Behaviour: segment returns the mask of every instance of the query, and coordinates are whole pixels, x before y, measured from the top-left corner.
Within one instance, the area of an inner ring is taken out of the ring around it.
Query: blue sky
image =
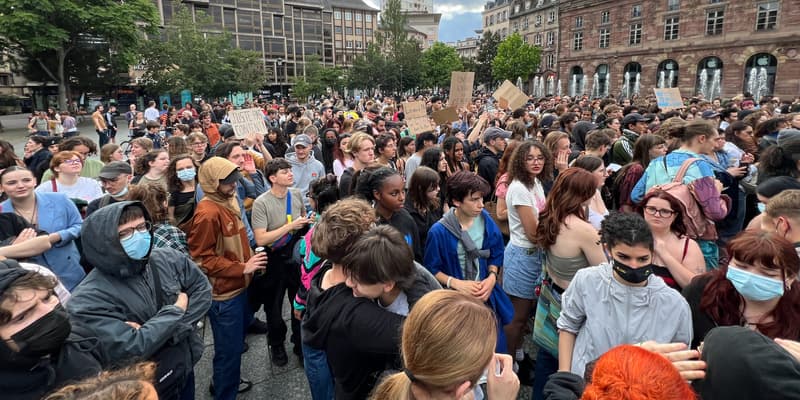
[[[482,24],[481,12],[487,0],[434,0],[434,11],[442,14],[439,32],[439,41],[446,42],[450,42],[466,38],[472,36],[478,36],[474,31],[481,28]],[[368,4],[379,9],[380,0],[363,0]]]

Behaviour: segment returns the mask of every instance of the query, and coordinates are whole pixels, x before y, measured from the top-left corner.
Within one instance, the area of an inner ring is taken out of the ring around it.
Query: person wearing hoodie
[[[310,204],[306,195],[308,191],[310,183],[321,177],[325,176],[325,169],[322,163],[313,157],[314,146],[310,137],[305,134],[301,134],[294,137],[290,143],[295,152],[285,154],[285,158],[291,165],[292,174],[294,175],[294,187],[301,191],[303,201],[306,209],[310,211]]]
[[[641,135],[647,133],[648,125],[648,120],[638,113],[632,113],[625,116],[622,121],[622,137],[614,143],[612,148],[611,161],[619,165],[625,165],[631,161],[633,154],[634,144]]]
[[[211,283],[212,304],[209,313],[214,339],[213,384],[215,399],[235,399],[237,392],[249,390],[253,384],[240,378],[241,354],[243,350],[245,332],[247,325],[247,288],[254,272],[265,268],[266,254],[261,252],[254,254],[250,247],[239,204],[236,198],[236,185],[241,176],[236,165],[222,157],[213,157],[204,162],[198,174],[199,184],[205,194],[197,205],[188,241],[191,255]]]
[[[315,310],[306,323],[312,333],[308,343],[314,347],[324,349],[335,383],[336,399],[365,399],[377,383],[377,379],[385,370],[399,367],[399,332],[406,315],[424,294],[440,287],[431,275],[417,268],[411,248],[405,245],[405,239],[400,232],[390,226],[378,226],[372,228],[356,240],[341,261],[341,270],[346,282],[337,284],[321,294],[314,305]]]
[[[587,364],[615,346],[651,340],[662,343],[678,342],[689,344],[692,338],[692,319],[689,306],[680,294],[666,285],[662,279],[652,273],[654,239],[646,222],[640,215],[613,213],[602,222],[601,239],[605,250],[612,258],[611,262],[578,270],[562,297],[562,309],[556,324],[559,330],[558,355],[560,371],[567,371],[582,376]]]
[[[799,342],[780,339],[773,339],[746,327],[728,326],[714,328],[706,335],[702,350],[701,358],[708,366],[705,379],[693,381],[693,387],[703,400],[734,400],[767,399],[800,400],[800,359],[797,351],[800,346]]]
[[[342,260],[354,242],[375,223],[376,219],[372,207],[364,200],[351,197],[343,199],[329,206],[313,229],[311,237],[311,250],[323,261],[311,278],[306,296],[306,302],[303,314],[301,335],[303,343],[304,368],[309,384],[313,400],[328,400],[334,398],[335,388],[323,341],[326,337],[327,329],[323,330],[318,321],[316,314],[320,297],[327,291],[345,283],[345,276],[342,270]],[[319,312],[327,312],[323,307]]]
[[[492,188],[494,185],[500,161],[507,144],[505,140],[511,137],[511,132],[495,127],[488,127],[483,134],[483,145],[475,160],[477,167],[477,172]],[[491,190],[489,193],[484,193],[484,201],[489,201],[492,196]]]
[[[57,296],[58,281],[53,274],[47,275],[27,269],[13,260],[2,260],[0,264],[0,392],[5,400],[38,400],[48,392],[70,382],[96,375],[102,371],[102,364],[106,358],[99,341],[92,332],[75,319],[71,319],[63,306],[69,294],[64,292],[65,297]]]
[[[72,317],[84,323],[97,335],[110,360],[105,366],[117,366],[132,359],[143,359],[159,361],[157,389],[161,398],[169,399],[194,397],[194,380],[193,367],[204,352],[202,340],[196,329],[196,323],[204,317],[211,303],[211,287],[205,277],[188,256],[173,249],[153,248],[152,221],[142,203],[125,201],[111,204],[96,211],[84,222],[81,234],[84,239],[82,264],[93,269],[73,293],[67,308]]]

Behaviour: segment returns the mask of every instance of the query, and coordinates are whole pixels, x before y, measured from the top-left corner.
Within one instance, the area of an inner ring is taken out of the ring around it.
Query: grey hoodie
[[[296,153],[292,152],[285,155],[285,159],[290,163],[294,179],[294,187],[301,190],[304,204],[308,209],[310,200],[306,197],[310,184],[315,180],[325,176],[325,169],[322,163],[314,158],[314,151],[311,150],[305,162],[298,161]]]
[[[84,221],[81,232],[84,252],[82,262],[94,268],[73,292],[67,308],[73,318],[82,322],[96,334],[112,363],[126,363],[133,359],[149,359],[166,344],[175,344],[187,339],[191,341],[191,354],[186,354],[187,362],[196,363],[200,359],[203,349],[202,341],[195,329],[196,323],[204,317],[211,304],[211,287],[206,277],[187,255],[172,249],[153,247],[145,260],[134,260],[128,257],[117,238],[120,217],[125,207],[142,207],[141,203],[125,201],[112,204],[97,210]],[[185,292],[189,298],[186,312],[173,304],[180,292]],[[153,273],[158,270],[161,288],[154,288]],[[158,306],[155,289],[162,292],[164,304]],[[136,330],[127,324],[130,320],[142,326]]]

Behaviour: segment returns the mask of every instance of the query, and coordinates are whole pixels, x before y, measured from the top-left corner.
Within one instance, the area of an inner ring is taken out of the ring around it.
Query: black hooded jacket
[[[203,346],[201,339],[195,329],[195,324],[204,317],[211,304],[211,287],[207,278],[188,256],[172,249],[151,247],[149,255],[143,261],[129,258],[118,239],[118,228],[121,215],[126,207],[142,207],[141,203],[125,201],[112,204],[97,210],[84,221],[81,233],[84,252],[82,262],[95,267],[74,291],[67,307],[72,319],[85,323],[99,338],[113,365],[137,359],[149,359],[166,344],[176,344],[185,340],[190,341],[191,354],[186,354],[188,366],[196,363],[202,354]],[[189,298],[188,308],[185,312],[174,304],[180,292],[185,292]],[[156,289],[153,276],[154,271],[158,271],[161,287]],[[164,304],[158,305],[156,291],[160,289]],[[136,330],[127,324],[130,320],[142,326]],[[145,210],[145,219],[149,218]]]
[[[487,181],[491,187],[493,190],[499,165],[500,160],[503,154],[502,152],[494,153],[484,146],[482,147],[475,160],[477,167],[477,173]],[[484,196],[484,200],[491,198],[494,191],[494,190]]]

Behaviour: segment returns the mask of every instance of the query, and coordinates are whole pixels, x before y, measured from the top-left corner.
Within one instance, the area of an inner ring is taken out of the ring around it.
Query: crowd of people
[[[134,105],[123,115],[129,134],[130,152],[118,146],[116,107],[97,105],[91,118],[98,140],[80,132],[69,113],[42,112],[32,116],[22,157],[7,141],[0,141],[0,392],[12,399],[195,399],[194,367],[204,354],[201,326],[209,326],[213,335],[212,397],[229,400],[252,388],[255,372],[240,368],[248,334],[267,335],[269,362],[281,368],[293,358],[303,367],[312,399],[517,399],[520,385],[532,386],[532,399],[800,399],[800,99],[782,102],[776,98],[686,99],[683,109],[660,110],[654,98],[627,99],[548,96],[514,109],[501,109],[488,94],[478,93],[468,105],[457,108],[458,119],[417,132],[409,130],[402,102],[423,101],[430,115],[446,106],[447,99],[434,95],[353,99],[333,97],[309,104],[268,102],[243,105],[263,111],[264,132],[237,132],[229,122],[230,103],[187,103],[180,110],[151,101],[143,112]],[[282,316],[286,302],[292,310],[288,325]]]

